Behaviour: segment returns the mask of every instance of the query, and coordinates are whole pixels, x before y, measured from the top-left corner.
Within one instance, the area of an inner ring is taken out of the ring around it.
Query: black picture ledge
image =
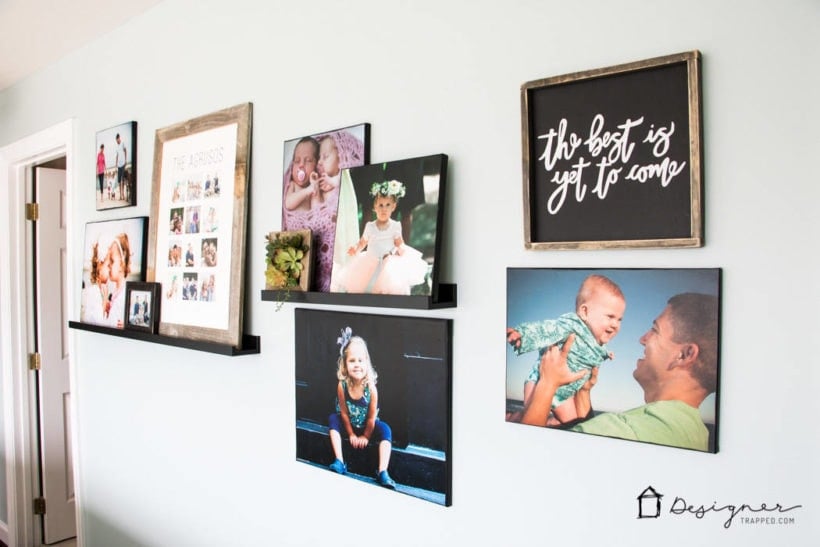
[[[260,354],[260,337],[247,334],[243,334],[242,347],[238,348],[230,345],[211,342],[173,337],[133,330],[115,328],[73,321],[68,322],[70,328],[161,344],[229,356],[236,356],[256,354]]]
[[[304,304],[351,305],[370,307],[382,307],[408,309],[433,309],[454,308],[457,304],[457,286],[453,284],[438,284],[438,295],[435,300],[430,296],[337,293],[327,292],[308,292],[293,290],[261,290],[261,298],[264,301]]]

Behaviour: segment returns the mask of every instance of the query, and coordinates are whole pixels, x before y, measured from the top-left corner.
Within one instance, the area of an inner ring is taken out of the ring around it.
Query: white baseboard
[[[7,545],[8,545],[8,527],[7,523],[0,521],[0,541],[1,541]]]

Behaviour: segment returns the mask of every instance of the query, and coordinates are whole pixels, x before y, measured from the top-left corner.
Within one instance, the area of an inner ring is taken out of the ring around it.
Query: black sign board
[[[627,64],[529,82],[522,86],[525,232],[525,247],[537,249],[588,249],[644,247],[694,247],[702,245],[702,186],[699,52],[695,51]]]

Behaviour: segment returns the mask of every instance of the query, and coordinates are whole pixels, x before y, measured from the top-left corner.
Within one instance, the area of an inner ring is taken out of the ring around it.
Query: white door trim
[[[75,160],[73,151],[74,135],[74,120],[68,120],[0,149],[0,235],[0,342],[0,360],[2,364],[3,413],[5,426],[5,451],[8,509],[8,545],[37,547],[41,542],[41,532],[32,510],[37,478],[36,432],[32,428],[35,412],[34,383],[27,367],[27,356],[30,345],[28,301],[30,297],[26,275],[32,249],[27,248],[27,227],[24,218],[24,206],[31,169],[34,165],[62,156],[66,156],[66,190],[67,252],[69,263],[66,286],[74,288],[72,253],[73,229],[71,200]],[[72,440],[75,492],[77,503],[77,522],[78,544],[82,545],[81,493],[78,419],[75,363],[71,357],[69,363],[71,392]],[[68,310],[74,310],[74,290],[68,290]],[[74,337],[69,337],[69,354],[74,355]]]

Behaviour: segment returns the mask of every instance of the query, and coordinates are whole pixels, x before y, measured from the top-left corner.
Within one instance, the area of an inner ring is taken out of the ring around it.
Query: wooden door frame
[[[71,199],[75,161],[73,150],[75,122],[68,120],[0,149],[0,237],[0,286],[0,358],[2,365],[3,412],[5,429],[5,454],[8,508],[8,545],[35,546],[42,544],[42,532],[33,512],[32,501],[39,490],[38,477],[35,383],[27,365],[32,330],[30,311],[32,297],[26,275],[31,275],[30,229],[25,220],[25,203],[33,166],[62,156],[66,156],[66,217],[68,310],[74,310],[74,279],[71,256],[73,235]],[[76,501],[78,545],[82,545],[81,492],[77,409],[76,374],[73,337],[69,337],[69,372],[71,391],[71,417],[73,469]]]

